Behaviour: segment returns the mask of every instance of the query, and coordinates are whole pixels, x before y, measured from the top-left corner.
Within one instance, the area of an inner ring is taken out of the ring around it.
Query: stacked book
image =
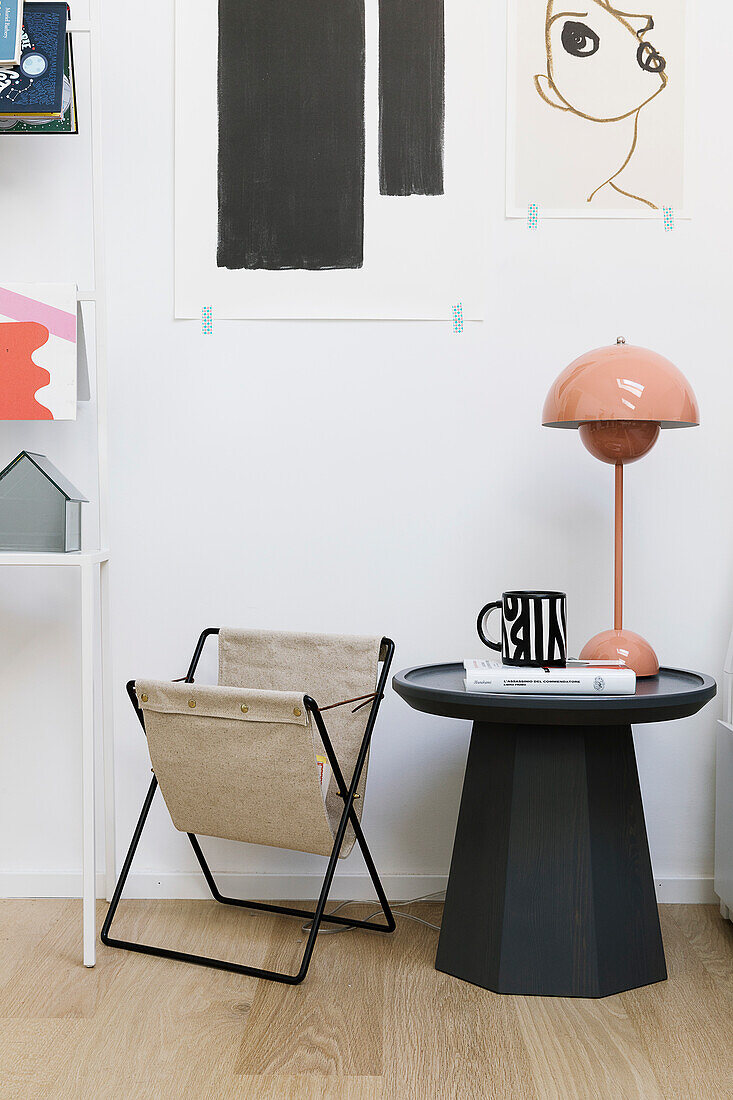
[[[21,53],[21,41],[23,17],[23,0],[0,0],[0,66],[14,66],[19,64]]]
[[[633,695],[636,689],[636,677],[633,670],[622,666],[599,662],[569,661],[565,668],[519,667],[507,666],[497,662],[477,659],[464,661],[466,690],[471,692],[533,694],[604,695]]]
[[[70,37],[67,33],[68,4],[53,0],[0,0],[0,130],[7,132],[39,131],[75,133],[77,129],[72,50]]]

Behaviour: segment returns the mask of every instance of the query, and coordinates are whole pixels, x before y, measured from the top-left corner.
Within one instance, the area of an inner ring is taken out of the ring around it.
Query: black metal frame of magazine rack
[[[350,785],[345,781],[318,705],[310,696],[304,696],[304,705],[314,718],[344,804],[315,912],[278,905],[226,897],[219,891],[195,834],[187,834],[213,898],[223,904],[308,919],[312,922],[299,969],[294,974],[258,968],[187,952],[112,938],[110,930],[158,784],[157,777],[153,776],[101,932],[101,941],[106,945],[294,985],[302,982],[307,973],[321,922],[384,932],[394,932],[396,924],[353,806],[394,653],[394,641],[382,638],[382,667]],[[352,826],[386,920],[386,924],[329,914],[324,911],[349,820]],[[219,628],[208,628],[200,634],[184,683],[192,683],[207,637],[219,634]],[[135,681],[129,681],[126,689],[144,731],[144,717],[135,693]]]

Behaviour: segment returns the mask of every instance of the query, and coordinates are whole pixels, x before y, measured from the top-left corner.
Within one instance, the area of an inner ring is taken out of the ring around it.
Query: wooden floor
[[[91,971],[80,966],[80,902],[0,901],[0,1098],[93,1100],[226,1100],[245,1097],[260,1100],[385,1100],[389,1098],[539,1100],[632,1100],[714,1100],[733,1097],[733,927],[711,906],[662,906],[661,916],[670,977],[668,982],[598,1001],[497,996],[433,970],[437,932],[410,921],[400,921],[393,937],[356,931],[320,938],[306,983],[289,987],[99,946],[98,965]],[[299,921],[233,910],[210,902],[122,902],[116,933],[276,968],[291,967],[303,945]],[[438,922],[440,906],[421,904],[410,910]]]

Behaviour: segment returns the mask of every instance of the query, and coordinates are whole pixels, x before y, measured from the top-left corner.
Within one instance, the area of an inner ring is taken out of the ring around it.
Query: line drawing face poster
[[[687,0],[651,0],[637,12],[632,3],[617,9],[609,0],[588,0],[578,6],[559,0],[519,0],[508,5],[507,117],[507,217],[526,217],[528,203],[537,203],[543,217],[660,217],[663,206],[671,206],[679,217],[689,216],[685,159],[689,88],[685,26]]]
[[[461,300],[465,319],[483,320],[486,291],[484,272],[488,150],[483,118],[488,105],[487,8],[467,0],[267,0],[176,0],[176,81],[175,316],[200,319],[202,308],[211,305],[214,318],[450,319],[452,307]]]

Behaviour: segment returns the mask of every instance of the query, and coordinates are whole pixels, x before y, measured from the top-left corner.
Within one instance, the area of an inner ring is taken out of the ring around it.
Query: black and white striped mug
[[[508,591],[503,593],[502,599],[488,603],[480,611],[477,622],[478,634],[484,644],[502,654],[502,661],[505,665],[529,667],[565,667],[567,657],[566,596],[563,592],[545,591]],[[494,609],[500,609],[502,614],[501,643],[490,640],[486,633],[489,616]]]

